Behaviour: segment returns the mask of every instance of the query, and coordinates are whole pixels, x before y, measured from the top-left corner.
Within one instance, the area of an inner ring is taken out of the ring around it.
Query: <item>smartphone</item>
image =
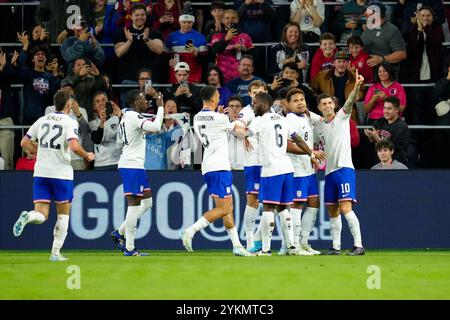
[[[229,27],[230,29],[235,28],[233,29],[237,29],[237,25],[235,23],[231,23]]]
[[[283,86],[290,86],[292,81],[289,79],[282,79],[283,81]]]
[[[193,39],[188,39],[186,42],[186,46],[191,45],[193,45]]]
[[[188,84],[187,80],[181,80],[180,82],[180,86],[188,87]]]
[[[145,92],[147,92],[148,88],[150,88],[152,85],[152,80],[150,79],[146,80],[145,81]]]
[[[107,103],[106,101],[106,114],[107,118],[110,118],[111,117],[113,113],[113,109],[112,104],[109,100]]]

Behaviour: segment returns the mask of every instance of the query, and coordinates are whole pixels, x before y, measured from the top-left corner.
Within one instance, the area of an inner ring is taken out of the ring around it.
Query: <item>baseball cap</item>
[[[65,86],[69,86],[73,88],[74,88],[74,86],[73,82],[69,79],[66,78],[62,80],[60,84],[60,88],[67,87]]]
[[[175,66],[175,72],[179,71],[180,70],[186,70],[187,72],[191,72],[190,71],[189,65],[185,62],[178,62]]]
[[[344,51],[337,51],[335,55],[333,60],[341,59],[348,60],[349,60],[349,54]]]
[[[179,22],[187,21],[191,22],[195,22],[195,16],[194,16],[190,14],[182,14],[184,15],[180,15],[179,20]]]

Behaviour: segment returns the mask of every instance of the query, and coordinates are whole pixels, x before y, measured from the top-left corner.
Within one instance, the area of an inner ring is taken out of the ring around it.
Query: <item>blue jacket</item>
[[[167,150],[175,143],[176,143],[183,134],[183,130],[177,124],[174,128],[164,132],[152,134],[148,134],[145,136],[146,140],[146,144],[145,165],[144,163],[145,170],[167,170],[168,168]]]

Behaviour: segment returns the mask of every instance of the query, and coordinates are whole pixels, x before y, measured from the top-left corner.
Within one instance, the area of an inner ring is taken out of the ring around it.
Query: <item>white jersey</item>
[[[122,109],[123,114],[119,126],[119,132],[117,136],[118,141],[120,141],[123,146],[121,155],[118,164],[118,168],[144,169],[146,140],[145,139],[146,131],[160,130],[163,118],[163,108],[159,107],[156,117],[151,119],[145,117],[141,114],[131,109]]]
[[[256,117],[249,126],[249,130],[253,133],[258,135],[260,149],[259,150],[262,161],[262,166],[261,177],[269,177],[294,172],[294,169],[291,161],[287,153],[287,139],[296,132],[291,127],[288,121],[282,115],[271,113],[267,113],[260,117]]]
[[[40,177],[69,180],[73,180],[73,169],[71,165],[71,159],[69,145],[69,141],[73,139],[78,140],[78,122],[62,112],[54,112],[40,118],[28,129],[27,136],[33,141],[38,141],[38,150],[36,163],[34,169],[34,177]]]
[[[243,139],[238,137],[231,133],[229,133],[228,136],[228,141],[229,153],[231,169],[234,170],[244,170],[245,154],[244,141]]]
[[[313,129],[310,118],[306,116],[306,114],[300,116],[294,113],[288,113],[286,118],[290,125],[303,140],[304,140],[311,150],[313,150]],[[299,155],[291,153],[288,153],[288,155],[291,160],[294,167],[294,177],[304,177],[309,176],[315,173],[315,171],[311,163],[311,159],[309,155]]]
[[[261,166],[261,159],[259,158],[258,147],[258,138],[256,135],[248,138],[250,143],[254,147],[252,151],[245,151],[245,160],[244,165],[245,167],[256,166]],[[255,118],[255,114],[253,109],[251,105],[247,105],[247,106],[243,108],[239,114],[239,119],[248,127]]]
[[[117,134],[119,130],[119,125],[120,119],[116,116],[112,116],[107,120],[105,121],[103,131],[103,137],[100,144],[94,144],[94,150],[95,158],[94,167],[98,167],[115,165],[118,163],[121,153],[121,148],[116,144],[117,138]],[[89,122],[90,132],[98,130],[100,122],[99,117]]]
[[[326,175],[341,168],[354,168],[352,161],[352,156],[350,136],[350,122],[349,124],[350,114],[346,114],[342,107],[337,113],[334,119],[330,122],[326,122],[325,119],[320,117],[320,120],[314,120],[312,117],[314,128],[314,132],[320,141],[324,148],[324,151],[327,158],[326,165],[326,169],[325,173]]]
[[[233,129],[235,124],[229,120],[229,119],[226,115],[212,111],[204,110],[195,115],[194,120],[194,131],[202,143],[204,148],[204,152],[202,164],[202,173],[203,175],[209,172],[220,171],[231,171],[229,156],[227,134]]]

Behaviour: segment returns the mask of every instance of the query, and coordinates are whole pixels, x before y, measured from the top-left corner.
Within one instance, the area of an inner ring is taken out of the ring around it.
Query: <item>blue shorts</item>
[[[33,182],[33,203],[50,203],[53,199],[57,203],[71,203],[73,199],[73,180],[67,180],[50,178],[40,177],[34,177]]]
[[[228,198],[232,196],[232,175],[231,171],[216,171],[212,172],[208,172],[203,176],[205,181],[207,185],[208,190],[211,197],[217,197],[222,199],[224,198]]]
[[[262,166],[252,166],[248,167],[244,167],[244,173],[246,180],[246,193],[249,194],[255,194],[257,195],[259,193],[260,185],[261,174]]]
[[[341,201],[351,201],[356,202],[356,195],[355,170],[351,168],[342,168],[325,176],[325,205],[337,204]]]
[[[146,171],[143,169],[138,169],[120,168],[119,171],[123,181],[123,186],[124,194],[127,195],[138,196],[142,197],[144,195],[144,191],[148,191],[151,190],[150,187]]]
[[[263,203],[272,204],[276,204],[287,205],[292,204],[293,200],[293,173],[284,174],[270,177],[261,177],[261,186],[259,194],[259,201]]]
[[[312,174],[312,175],[304,177],[293,177],[293,202],[301,202],[306,201],[310,197],[314,197],[319,195],[316,178],[316,174]]]

